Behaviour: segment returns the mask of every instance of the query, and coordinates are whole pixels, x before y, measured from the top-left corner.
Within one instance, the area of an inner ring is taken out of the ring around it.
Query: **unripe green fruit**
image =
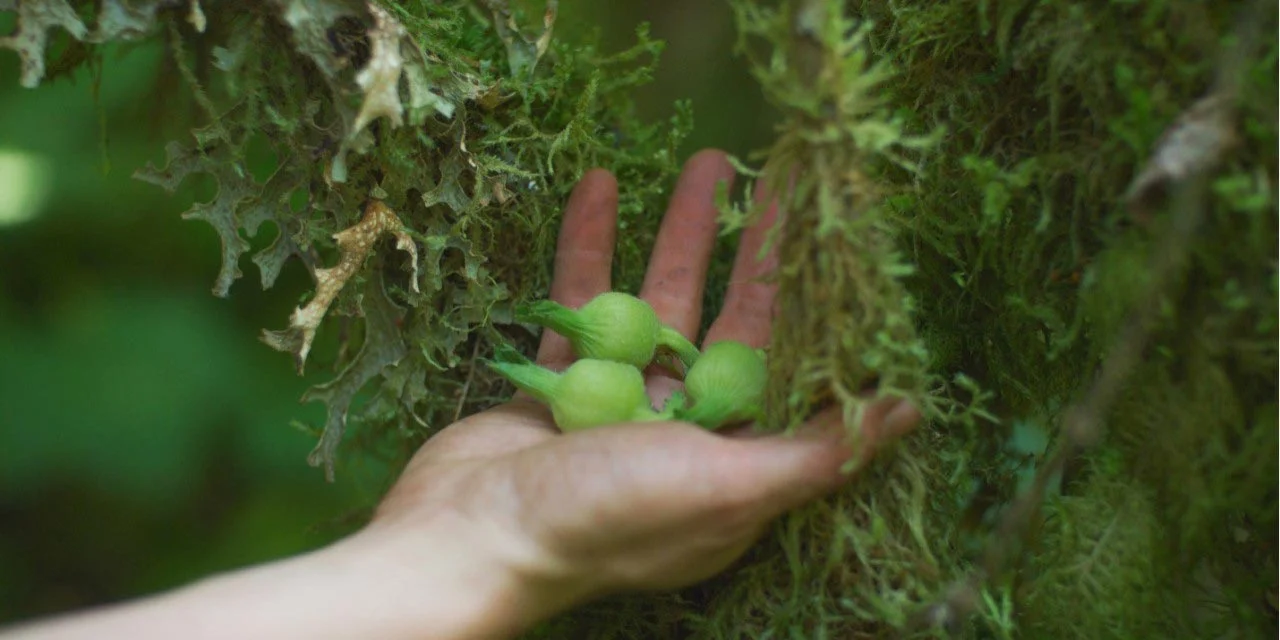
[[[660,415],[652,409],[646,392],[644,378],[638,369],[622,363],[593,359],[579,359],[560,374],[536,365],[504,362],[494,362],[489,365],[523,391],[549,406],[557,425],[564,431],[573,431],[613,424],[660,419]]]
[[[676,417],[713,429],[728,423],[750,419],[758,416],[762,407],[764,394],[768,379],[767,364],[763,352],[737,341],[727,340],[710,345],[685,376],[685,394],[692,403],[692,407],[678,411]]]
[[[696,347],[678,332],[662,324],[651,306],[637,297],[618,292],[608,292],[599,295],[576,311],[550,301],[539,301],[517,311],[517,320],[547,327],[569,340],[576,354],[581,358],[604,360],[627,364],[639,370],[652,362],[659,346],[668,347],[677,354],[688,368],[699,358]]]
[[[557,396],[550,404],[558,426],[568,431],[610,424],[656,418],[647,395],[643,376],[639,370],[629,365],[604,360],[582,359],[572,364],[561,376]]]
[[[622,293],[609,292],[599,295],[581,308],[577,315],[581,325],[586,328],[570,339],[579,357],[607,360],[629,364],[633,367],[642,368],[652,361],[655,354],[660,326],[656,313],[651,306],[639,299]]]

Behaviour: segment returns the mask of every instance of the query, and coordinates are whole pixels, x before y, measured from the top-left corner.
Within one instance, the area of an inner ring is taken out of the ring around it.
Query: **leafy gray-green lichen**
[[[530,29],[520,12],[499,1],[478,7],[466,2],[363,2],[343,0],[273,0],[263,3],[178,1],[75,3],[58,0],[32,0],[4,6],[18,11],[17,33],[2,41],[24,58],[23,83],[34,87],[42,78],[46,33],[55,25],[87,44],[148,37],[163,38],[205,121],[188,143],[170,143],[165,166],[140,169],[136,176],[173,192],[192,176],[205,173],[216,181],[216,194],[183,215],[210,223],[221,239],[223,260],[212,292],[225,297],[242,275],[240,262],[261,230],[274,227],[276,237],[252,257],[267,289],[290,260],[297,259],[314,275],[315,291],[281,330],[263,331],[266,344],[292,354],[300,371],[335,314],[363,319],[357,332],[344,331],[336,350],[327,342],[326,356],[339,358],[337,378],[310,391],[304,400],[326,402],[329,416],[311,460],[333,477],[338,449],[352,415],[376,433],[402,433],[417,441],[455,416],[489,403],[504,386],[484,371],[472,371],[484,343],[531,340],[518,328],[500,327],[514,304],[545,295],[560,209],[577,178],[591,166],[608,166],[620,179],[622,224],[636,230],[617,254],[620,283],[637,283],[663,190],[676,169],[675,149],[690,124],[686,107],[669,123],[642,124],[633,116],[628,91],[649,79],[660,46],[642,28],[634,48],[607,56],[591,45],[552,40],[553,9]],[[246,150],[258,141],[267,144],[278,158],[269,179],[259,183],[248,171]],[[198,49],[185,43],[198,35],[213,44]],[[361,393],[369,395],[357,415],[352,411]],[[302,198],[300,212],[289,204]]]

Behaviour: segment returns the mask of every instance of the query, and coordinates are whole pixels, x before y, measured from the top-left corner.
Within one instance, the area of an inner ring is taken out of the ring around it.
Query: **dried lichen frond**
[[[174,8],[174,0],[100,0],[94,28],[90,30],[67,0],[0,0],[0,11],[17,11],[16,31],[11,35],[0,38],[0,47],[14,50],[19,55],[22,65],[20,84],[27,88],[36,88],[45,77],[45,60],[50,28],[60,27],[78,41],[97,44],[125,40],[135,40],[148,36],[156,30],[158,11]],[[187,0],[187,20],[199,33],[204,31],[207,22],[199,0]]]
[[[403,108],[400,101],[400,81],[404,63],[401,53],[402,41],[408,33],[386,10],[371,4],[369,8],[374,20],[374,26],[369,32],[371,51],[368,63],[356,76],[356,82],[364,93],[364,100],[356,117],[351,132],[348,136],[349,140],[362,131],[375,119],[385,116],[393,128],[403,124]]]
[[[371,200],[366,207],[364,215],[360,222],[333,235],[340,252],[339,260],[334,267],[316,269],[313,274],[316,285],[315,295],[307,305],[297,308],[291,316],[289,329],[281,331],[263,331],[262,339],[273,348],[294,354],[298,372],[302,373],[317,330],[330,306],[346,284],[362,267],[373,250],[375,243],[386,233],[392,234],[396,239],[396,248],[409,253],[411,260],[411,284],[413,291],[417,293],[418,255],[416,245],[395,213],[380,200]]]
[[[334,30],[340,20],[357,18],[360,14],[361,3],[348,0],[329,0],[321,2],[310,2],[306,0],[271,0],[272,4],[278,9],[280,20],[290,27],[296,51],[310,59],[327,81],[331,82],[352,65],[352,54],[346,43],[336,44],[334,40],[348,34]]]
[[[50,28],[60,27],[81,41],[88,35],[88,30],[75,11],[65,0],[4,0],[0,5],[0,10],[17,11],[17,23],[15,33],[0,39],[0,47],[14,50],[20,57],[22,68],[20,81],[23,87],[32,88],[38,86],[45,73],[45,49]]]
[[[326,179],[334,183],[348,182],[349,152],[368,154],[377,143],[369,128],[371,124],[383,118],[393,129],[404,125],[406,108],[401,93],[408,94],[409,123],[416,125],[433,112],[451,118],[457,104],[478,97],[484,84],[472,74],[453,68],[431,68],[441,60],[423,52],[414,36],[391,10],[375,2],[271,0],[280,13],[280,20],[289,27],[296,51],[316,65],[329,89],[330,107],[334,109],[342,124],[343,135],[336,152],[330,160]],[[361,30],[352,31],[353,22],[368,25]]]
[[[348,180],[348,152],[367,153],[375,143],[367,127],[377,118],[386,118],[393,128],[403,123],[403,107],[400,100],[400,81],[407,63],[401,52],[409,33],[387,10],[372,2],[360,3],[333,0],[317,3],[294,0],[272,0],[281,12],[281,20],[290,27],[298,52],[308,57],[321,72],[331,91],[332,104],[343,124],[343,136],[337,152],[331,160],[327,179],[338,184]],[[343,21],[359,20],[366,17],[373,23],[362,33],[351,33],[341,28]],[[348,72],[358,63],[355,41],[370,51],[362,68],[353,76]],[[421,64],[417,57],[408,60],[411,65]]]

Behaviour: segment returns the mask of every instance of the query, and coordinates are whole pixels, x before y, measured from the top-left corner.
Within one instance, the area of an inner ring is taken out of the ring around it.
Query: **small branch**
[[[457,422],[460,418],[470,391],[476,370],[479,350],[482,340],[480,336],[476,336],[472,354],[469,363],[469,369],[468,374],[460,391],[460,395],[453,419],[453,422]]]

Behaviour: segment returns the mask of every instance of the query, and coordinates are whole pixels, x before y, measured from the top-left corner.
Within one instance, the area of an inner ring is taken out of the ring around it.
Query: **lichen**
[[[59,26],[77,39],[84,39],[88,34],[87,29],[74,10],[65,0],[45,0],[21,2],[17,0],[6,0],[0,3],[0,10],[17,11],[18,17],[15,33],[0,39],[0,48],[12,49],[20,56],[22,68],[20,81],[23,87],[32,88],[38,86],[45,73],[45,51],[50,30]]]
[[[296,309],[290,319],[290,327],[284,331],[264,331],[263,340],[270,346],[278,350],[292,353],[295,357],[299,374],[303,372],[306,360],[317,331],[331,304],[354,274],[362,269],[376,242],[385,234],[391,234],[396,240],[396,248],[406,252],[411,258],[409,278],[411,290],[418,294],[418,257],[416,245],[409,235],[402,221],[381,200],[372,200],[366,205],[364,217],[356,224],[333,235],[340,253],[339,261],[332,267],[314,269],[314,276],[316,283],[315,297],[303,307]]]
[[[193,175],[208,174],[217,182],[213,199],[196,204],[183,216],[208,222],[224,246],[213,294],[226,297],[242,275],[239,262],[262,227],[274,227],[277,235],[254,255],[264,289],[272,286],[284,265],[295,259],[311,271],[317,288],[284,330],[263,333],[268,344],[293,354],[300,371],[315,343],[338,318],[363,319],[362,331],[344,331],[322,356],[337,359],[338,377],[305,396],[329,405],[329,417],[312,461],[333,477],[345,426],[361,391],[370,395],[355,418],[373,433],[401,433],[418,442],[449,419],[490,402],[502,383],[475,367],[475,357],[487,342],[529,343],[531,336],[496,326],[516,304],[545,295],[560,208],[577,178],[590,166],[607,165],[620,178],[622,225],[632,228],[634,241],[618,250],[619,282],[638,280],[663,191],[678,165],[673,152],[690,125],[687,107],[670,122],[640,123],[631,112],[629,90],[648,79],[661,46],[640,29],[638,45],[608,56],[593,45],[552,40],[553,10],[531,36],[519,30],[523,15],[500,2],[489,2],[495,24],[463,2],[279,1],[200,6],[197,2],[101,2],[89,28],[63,0],[19,2],[18,32],[4,42],[21,46],[28,85],[39,81],[45,29],[58,24],[87,44],[152,37],[168,42],[174,69],[192,94],[204,123],[187,143],[170,143],[166,167],[141,169],[136,176],[174,192]],[[245,159],[252,144],[265,144],[277,159],[266,183],[253,179]],[[202,30],[213,46],[187,45]],[[394,248],[378,242],[383,231],[397,239]],[[459,398],[450,396],[461,380],[471,381]],[[374,295],[369,282],[385,282],[383,295]],[[388,253],[406,253],[406,265]]]

